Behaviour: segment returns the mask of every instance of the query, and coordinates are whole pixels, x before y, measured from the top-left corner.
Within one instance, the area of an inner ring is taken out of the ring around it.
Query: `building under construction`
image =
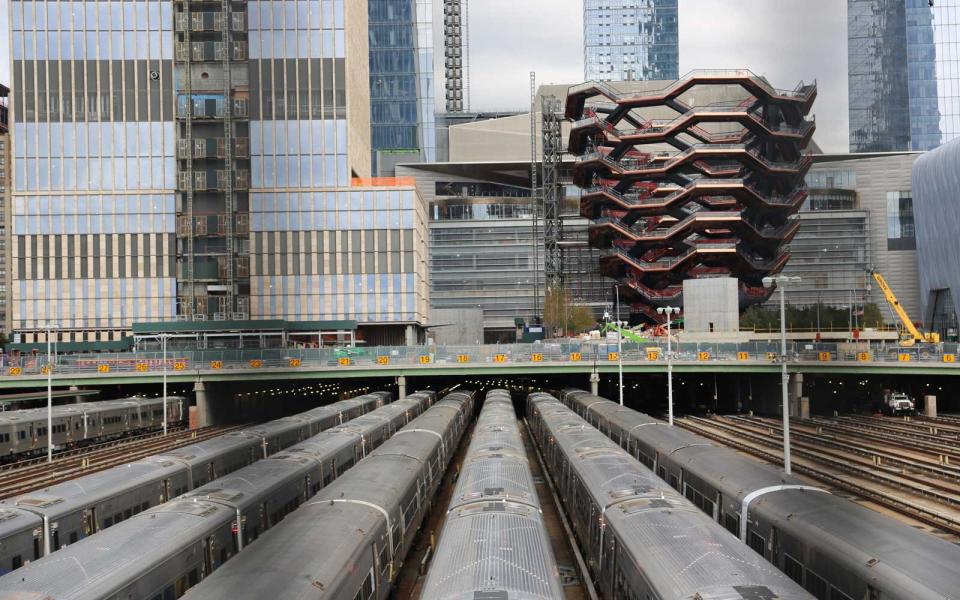
[[[739,278],[741,308],[764,301],[772,291],[763,287],[762,277],[781,271],[790,256],[785,246],[795,234],[799,223],[792,218],[806,198],[805,175],[812,162],[805,150],[814,132],[814,123],[806,117],[816,96],[816,85],[801,84],[793,91],[778,90],[749,71],[693,72],[665,88],[656,91],[622,92],[605,83],[586,83],[569,89],[565,116],[574,121],[569,138],[569,153],[579,156],[574,168],[574,182],[583,189],[580,214],[591,220],[590,244],[609,251],[601,260],[601,273],[617,280],[622,298],[631,300],[634,314],[641,320],[658,321],[656,306],[681,305],[683,279],[726,275]]]

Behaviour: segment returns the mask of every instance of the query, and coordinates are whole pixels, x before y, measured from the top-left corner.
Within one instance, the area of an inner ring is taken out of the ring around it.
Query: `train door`
[[[172,485],[170,479],[163,479],[161,485],[160,504],[167,502],[171,496],[171,491]]]
[[[208,481],[212,481],[217,478],[216,470],[214,462],[207,463],[207,471]]]
[[[311,497],[312,493],[311,486],[311,482],[309,474],[304,476],[303,501],[306,502]]]
[[[215,551],[216,541],[215,536],[211,535],[205,539],[205,546],[203,568],[204,569],[203,573],[209,574],[214,570],[215,564]]]
[[[769,559],[774,565],[780,568],[779,554],[780,552],[780,538],[778,529],[775,527],[771,527],[769,547],[771,553]]]
[[[82,511],[82,530],[85,537],[91,535],[97,531],[96,523],[96,514],[94,506]]]
[[[35,427],[34,427],[33,423],[30,423],[28,432],[30,443],[30,448],[32,449],[37,446],[38,438],[37,432]]]
[[[42,556],[43,544],[43,529],[38,527],[33,530],[33,553],[34,557],[33,560],[37,560]]]

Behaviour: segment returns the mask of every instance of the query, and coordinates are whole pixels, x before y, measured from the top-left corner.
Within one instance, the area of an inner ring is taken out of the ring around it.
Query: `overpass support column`
[[[595,371],[590,374],[589,383],[590,381],[590,390],[591,394],[595,395],[599,395],[599,380],[600,382],[599,374]]]
[[[204,382],[197,380],[193,390],[195,394],[196,404],[197,427],[204,427],[212,425],[212,415],[209,400]]]
[[[790,373],[789,378],[788,394],[790,410],[790,416],[799,416],[800,412],[800,400],[803,395],[803,373]]]
[[[937,397],[934,395],[924,395],[924,414],[925,416],[934,418],[937,417]]]
[[[398,395],[397,399],[400,400],[404,399],[407,395],[406,386],[406,378],[403,374],[397,377]]]
[[[83,400],[83,396],[79,395],[75,396],[74,397],[74,402],[77,403],[81,403]],[[69,386],[69,391],[76,392],[81,390],[78,386]]]

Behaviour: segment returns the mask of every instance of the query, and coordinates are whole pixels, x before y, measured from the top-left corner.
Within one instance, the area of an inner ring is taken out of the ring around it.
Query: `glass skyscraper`
[[[679,78],[678,0],[584,0],[584,59],[586,80],[608,81],[631,80],[671,80]]]
[[[432,30],[432,0],[368,0],[370,64],[371,136],[374,163],[378,151],[419,151],[421,161],[435,160],[435,144]]]
[[[913,150],[929,150],[960,135],[960,12],[960,0],[936,0],[931,7],[929,0],[848,0],[849,116],[850,150],[857,152]]]
[[[14,159],[12,206],[12,326],[29,342],[40,340],[46,323],[56,320],[66,341],[118,340],[136,321],[278,319],[301,320],[352,319],[402,332],[426,320],[426,209],[414,187],[371,181],[366,3],[354,0],[233,0],[229,3],[146,0],[67,2],[11,1],[12,148]]]

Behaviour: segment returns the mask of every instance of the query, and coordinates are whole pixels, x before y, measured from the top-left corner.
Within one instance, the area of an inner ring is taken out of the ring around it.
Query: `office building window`
[[[887,192],[888,250],[915,250],[916,246],[912,195],[911,191],[900,191],[898,192]]]

